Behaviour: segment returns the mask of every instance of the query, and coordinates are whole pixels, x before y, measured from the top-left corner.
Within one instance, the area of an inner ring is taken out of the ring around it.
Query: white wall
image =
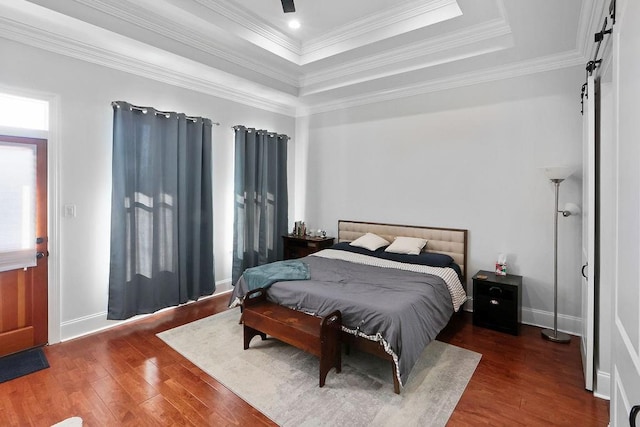
[[[232,231],[232,124],[244,124],[296,135],[290,146],[290,159],[295,159],[295,172],[290,166],[290,220],[306,220],[310,228],[324,228],[334,235],[338,218],[464,228],[469,229],[469,273],[491,268],[499,252],[509,254],[509,272],[525,276],[523,321],[550,327],[552,307],[552,248],[553,188],[539,168],[565,162],[581,167],[581,120],[578,96],[584,73],[581,67],[549,72],[301,118],[287,117],[40,50],[2,39],[0,47],[4,60],[0,75],[0,86],[51,94],[58,97],[59,205],[76,204],[77,218],[60,218],[60,314],[63,339],[109,325],[105,318],[107,297],[112,113],[110,102],[116,100],[208,117],[223,124],[214,129],[214,186],[216,281],[230,280]],[[560,328],[576,334],[580,329],[580,225],[577,216],[560,220],[559,295]],[[567,201],[581,203],[579,171],[561,185],[561,204]]]
[[[296,167],[307,168],[305,219],[311,228],[324,228],[335,236],[338,219],[463,228],[469,229],[469,279],[478,269],[492,269],[498,253],[508,253],[509,272],[524,276],[523,322],[552,327],[553,297],[553,185],[546,179],[541,167],[569,163],[578,168],[575,174],[560,185],[560,206],[569,201],[581,205],[581,123],[579,91],[584,75],[582,66],[563,70],[527,76],[313,116],[309,118],[308,143],[308,165],[301,163]],[[581,234],[580,217],[559,218],[559,328],[572,333],[580,332],[580,256]]]
[[[296,122],[293,118],[253,108],[240,104],[51,53],[0,38],[0,54],[3,59],[0,69],[0,87],[21,92],[46,93],[58,99],[58,117],[54,117],[52,125],[58,129],[52,152],[57,150],[59,163],[54,166],[52,181],[58,180],[59,199],[55,201],[60,211],[49,213],[60,220],[59,236],[60,254],[52,253],[50,260],[59,264],[61,338],[65,339],[114,324],[106,320],[109,262],[111,176],[112,114],[111,100],[123,100],[135,104],[211,118],[222,125],[213,129],[214,183],[214,247],[216,263],[216,281],[220,284],[230,281],[233,213],[233,133],[231,126],[241,124],[294,135]],[[74,218],[61,217],[64,204],[75,204],[78,215]],[[290,142],[289,158],[295,159],[294,142]],[[290,189],[293,202],[295,190],[292,182]],[[292,159],[289,175],[294,176]]]

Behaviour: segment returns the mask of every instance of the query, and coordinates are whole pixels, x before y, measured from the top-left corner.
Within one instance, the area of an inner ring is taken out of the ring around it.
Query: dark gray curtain
[[[111,216],[111,255],[109,285],[108,319],[125,319],[138,314],[151,313],[165,307],[173,306],[214,293],[213,225],[211,164],[212,158],[211,123],[209,119],[187,117],[183,114],[160,112],[148,107],[136,107],[124,102],[114,102],[112,203]]]
[[[240,126],[235,126],[235,156],[234,227],[232,283],[235,284],[245,269],[282,259],[283,245],[282,236],[288,232],[287,156],[288,136]]]

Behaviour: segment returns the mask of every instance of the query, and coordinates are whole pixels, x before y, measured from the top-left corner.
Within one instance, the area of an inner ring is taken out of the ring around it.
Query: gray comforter
[[[341,310],[344,330],[372,340],[382,342],[387,352],[393,356],[401,384],[405,384],[411,370],[423,350],[447,324],[454,311],[450,293],[443,279],[437,276],[414,272],[359,264],[337,259],[330,259],[310,255],[301,260],[309,266],[310,280],[278,282],[271,285],[268,292],[269,299],[281,305],[321,316],[326,315],[335,310]],[[246,286],[242,277],[235,286],[232,299],[244,297]]]

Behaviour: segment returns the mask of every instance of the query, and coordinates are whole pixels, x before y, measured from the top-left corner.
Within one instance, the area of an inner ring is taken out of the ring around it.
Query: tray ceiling
[[[78,58],[246,103],[258,96],[261,107],[286,114],[301,115],[458,86],[476,82],[583,64],[590,53],[586,43],[603,7],[602,0],[406,0],[402,1],[376,0],[296,0],[296,13],[283,13],[280,0],[41,0],[19,1],[1,0],[0,5],[0,36]],[[287,22],[295,17],[302,25],[296,30],[290,29]]]

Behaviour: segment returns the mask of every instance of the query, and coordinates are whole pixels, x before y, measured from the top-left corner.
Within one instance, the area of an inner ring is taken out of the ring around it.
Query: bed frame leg
[[[396,371],[395,363],[392,360],[391,363],[392,374],[394,385],[394,390],[395,394],[400,394],[400,386]]]

